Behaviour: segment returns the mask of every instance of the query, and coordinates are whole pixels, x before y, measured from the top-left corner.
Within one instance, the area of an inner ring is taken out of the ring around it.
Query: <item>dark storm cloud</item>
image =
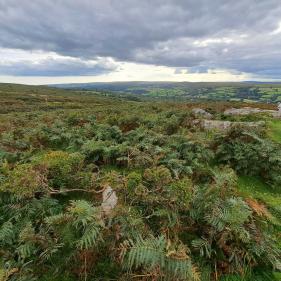
[[[281,0],[239,0],[235,1],[217,0],[141,0],[39,0],[35,1],[25,0],[0,0],[0,46],[6,48],[16,48],[28,50],[38,50],[53,51],[59,54],[84,59],[94,59],[98,57],[111,57],[117,60],[190,68],[191,71],[213,68],[229,69],[267,75],[279,75],[281,71],[280,63],[281,51],[281,33],[271,33],[278,28],[281,17]],[[80,71],[73,71],[74,75]]]

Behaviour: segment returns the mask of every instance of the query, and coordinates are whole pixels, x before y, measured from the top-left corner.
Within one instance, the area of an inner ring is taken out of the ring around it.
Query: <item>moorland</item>
[[[10,84],[0,84],[0,281],[16,281],[128,280],[261,281],[278,281],[281,277],[281,119],[266,112],[261,112],[244,115],[226,115],[225,110],[231,108],[255,107],[265,110],[276,110],[276,102],[280,100],[281,89],[277,84],[266,87],[261,84],[252,90],[259,98],[258,102],[247,96],[239,96],[223,85],[214,91],[233,98],[221,98],[206,93],[207,99],[201,99],[197,88],[197,98],[187,100],[149,99],[128,91],[121,94],[107,90],[62,89],[40,86],[29,86]],[[208,115],[208,120],[229,121],[231,126],[227,128],[207,128],[201,125]],[[150,95],[162,96],[162,90],[150,90]],[[174,95],[175,90],[165,88],[165,95]],[[249,122],[258,125],[249,127]],[[210,96],[215,97],[215,102],[211,101]]]

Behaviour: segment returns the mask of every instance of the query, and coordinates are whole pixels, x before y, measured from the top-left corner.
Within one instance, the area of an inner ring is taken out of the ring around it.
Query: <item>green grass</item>
[[[274,273],[274,276],[277,281],[281,281],[281,273]]]
[[[262,181],[258,178],[249,176],[240,176],[238,179],[238,189],[241,196],[245,198],[250,198],[255,199],[267,205],[267,206],[274,216],[272,220],[276,227],[276,230],[279,234],[281,222],[280,214],[281,212],[281,195],[280,191],[274,190],[268,185]],[[258,274],[249,278],[242,279],[242,277],[234,275],[232,276],[226,276],[219,281],[281,281],[281,272],[274,272],[273,275],[267,276],[261,276]]]
[[[281,143],[281,120],[272,120],[269,124],[269,135],[271,139],[277,142]]]
[[[256,272],[255,272],[249,276],[246,276],[242,277],[238,275],[228,275],[224,276],[219,280],[222,281],[281,281],[281,274],[279,273],[265,272],[261,270],[260,270]]]
[[[272,215],[271,219],[270,219],[274,226],[275,232],[279,242],[278,242],[281,248],[281,239],[280,235],[281,227],[281,194],[280,190],[275,190],[257,178],[248,176],[243,176],[238,178],[238,189],[241,196],[245,198],[249,198],[254,199],[266,205]],[[279,273],[278,277],[279,276],[277,280],[281,280],[281,276]]]
[[[238,186],[240,194],[245,197],[256,199],[263,202],[269,207],[275,209],[280,209],[281,205],[281,193],[276,190],[274,190],[269,186],[257,178],[248,176],[243,176],[238,178]]]

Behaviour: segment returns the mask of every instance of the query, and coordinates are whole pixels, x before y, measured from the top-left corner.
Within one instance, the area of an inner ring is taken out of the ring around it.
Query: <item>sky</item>
[[[140,0],[0,0],[0,82],[38,84],[126,81],[189,81],[193,82],[206,81],[281,81],[281,0]]]

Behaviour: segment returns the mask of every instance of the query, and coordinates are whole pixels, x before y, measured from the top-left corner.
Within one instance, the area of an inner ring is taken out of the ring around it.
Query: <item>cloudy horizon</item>
[[[259,80],[260,81],[281,81],[281,0],[269,0],[265,1],[249,0],[226,1],[222,0],[157,0],[151,1],[121,0],[93,0],[40,0],[36,1],[20,0],[0,0],[0,82],[38,84],[126,81],[187,81],[194,82]]]

